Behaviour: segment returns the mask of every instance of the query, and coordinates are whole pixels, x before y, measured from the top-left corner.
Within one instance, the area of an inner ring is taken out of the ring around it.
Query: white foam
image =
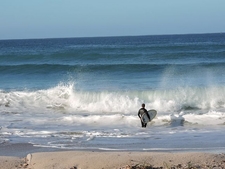
[[[98,144],[99,138],[132,138],[128,141],[135,141],[138,139],[155,137],[155,139],[161,139],[164,134],[175,135],[180,132],[181,138],[185,135],[181,133],[189,133],[196,132],[196,128],[203,128],[220,127],[222,130],[225,123],[225,104],[223,100],[225,95],[225,87],[191,88],[179,88],[172,90],[125,91],[101,91],[97,92],[83,91],[76,90],[75,84],[61,84],[56,87],[44,90],[30,91],[0,91],[0,114],[1,112],[0,127],[2,136],[1,143],[11,137],[19,139],[22,138],[34,143],[49,146],[74,147],[74,143],[92,142]],[[158,113],[155,119],[147,126],[150,130],[140,129],[141,124],[137,114],[138,110],[144,101],[147,109],[156,109]],[[165,130],[165,127],[170,128],[172,126],[173,130],[169,129]],[[46,140],[44,144],[42,140]]]
[[[76,125],[84,125],[100,127],[105,126],[109,127],[122,126],[126,125],[132,127],[130,126],[136,127],[139,123],[139,118],[138,120],[137,116],[125,116],[120,114],[117,114],[113,115],[95,115],[83,116],[71,115],[62,117],[62,118],[63,123],[70,123]]]
[[[208,125],[224,125],[225,123],[225,113],[223,112],[209,111],[208,113],[204,114],[192,114],[194,113],[188,114],[183,116],[187,122],[194,123],[192,124]]]
[[[1,110],[19,112],[28,110],[33,112],[40,111],[47,111],[51,109],[60,111],[81,113],[82,112],[110,114],[120,113],[127,114],[131,114],[135,112],[139,109],[142,102],[146,102],[146,108],[155,109],[162,113],[167,114],[174,113],[186,108],[209,109],[225,108],[225,103],[224,99],[225,95],[225,87],[191,88],[178,88],[174,90],[153,90],[136,92],[132,91],[128,92],[121,91],[113,92],[107,91],[93,92],[76,90],[74,84],[61,84],[55,87],[46,90],[28,91],[22,91],[0,92],[0,106]]]
[[[161,124],[174,120],[170,118],[171,113],[175,118],[177,114],[187,122],[199,124],[224,124],[225,103],[223,100],[225,96],[225,87],[193,88],[180,88],[173,90],[139,91],[132,91],[128,92],[120,91],[114,92],[104,91],[98,92],[80,91],[76,90],[74,84],[61,84],[55,87],[46,90],[28,91],[20,91],[0,92],[0,111],[7,115],[13,114],[12,118],[16,120],[21,119],[21,114],[28,121],[32,121],[37,124],[45,123],[46,121],[45,117],[51,117],[55,120],[60,122],[61,115],[63,120],[69,123],[98,125],[105,126],[110,122],[111,125],[121,125],[136,126],[138,125],[137,112],[142,102],[146,102],[146,109],[155,109],[158,111],[156,123]]]

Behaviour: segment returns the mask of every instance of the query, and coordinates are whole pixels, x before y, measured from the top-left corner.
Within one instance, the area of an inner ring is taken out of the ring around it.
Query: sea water
[[[205,151],[225,151],[225,34],[215,34],[172,35],[154,36],[114,37],[50,39],[14,40],[0,40],[0,144],[9,143],[31,143],[36,146],[72,149],[125,150],[150,151],[194,150]],[[155,109],[158,113],[155,119],[145,128],[141,128],[141,123],[137,113],[143,102],[147,109]]]

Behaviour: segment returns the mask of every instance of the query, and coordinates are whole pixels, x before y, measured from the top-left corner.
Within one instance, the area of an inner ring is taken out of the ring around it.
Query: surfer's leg
[[[147,124],[148,123],[142,123],[142,127],[145,128],[146,128]]]
[[[142,127],[145,127],[145,122],[144,124],[141,120],[141,123]]]

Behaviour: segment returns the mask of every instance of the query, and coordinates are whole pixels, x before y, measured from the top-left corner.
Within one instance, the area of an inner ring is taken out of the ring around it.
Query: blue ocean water
[[[136,150],[190,150],[194,149],[220,151],[225,149],[225,137],[223,133],[225,128],[225,33],[215,34],[173,35],[83,38],[49,39],[13,40],[0,40],[0,49],[0,143],[11,142],[28,142],[40,146],[77,149]],[[158,113],[156,118],[143,130],[136,113],[144,101],[147,109],[156,109]]]

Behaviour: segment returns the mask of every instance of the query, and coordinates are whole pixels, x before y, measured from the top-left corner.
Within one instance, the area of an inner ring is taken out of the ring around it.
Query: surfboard
[[[141,117],[142,122],[147,123],[151,121],[156,117],[157,113],[157,111],[152,109],[153,110],[148,110],[148,113],[150,117],[150,120],[146,114],[143,114]]]

